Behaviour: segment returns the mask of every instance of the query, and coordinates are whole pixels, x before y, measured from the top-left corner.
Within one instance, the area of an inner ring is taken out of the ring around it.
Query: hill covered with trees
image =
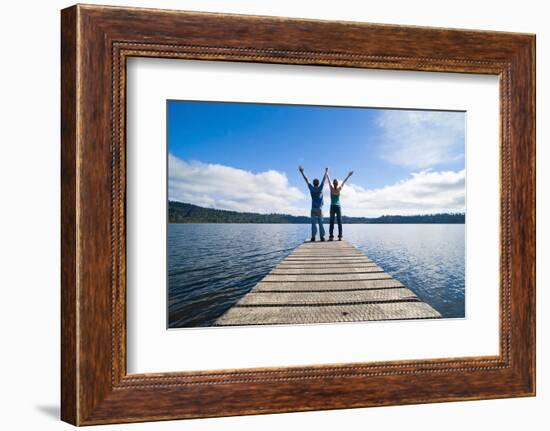
[[[295,216],[284,214],[269,214],[249,213],[206,208],[186,203],[173,201],[169,201],[168,205],[169,217],[169,223],[257,223],[261,224],[288,223],[292,224],[301,223],[310,223],[310,218],[306,216]],[[348,224],[388,224],[392,223],[397,224],[462,224],[466,221],[464,213],[443,213],[441,214],[417,215],[384,215],[376,218],[354,217],[342,216],[342,222]],[[328,223],[328,216],[324,219]]]

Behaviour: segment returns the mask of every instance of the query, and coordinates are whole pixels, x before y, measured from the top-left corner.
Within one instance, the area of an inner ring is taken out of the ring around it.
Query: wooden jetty
[[[402,284],[393,278],[349,242],[345,241],[307,242],[299,246],[267,275],[247,294],[215,322],[215,326],[230,326],[280,324],[299,324],[436,318],[442,317],[439,313]]]

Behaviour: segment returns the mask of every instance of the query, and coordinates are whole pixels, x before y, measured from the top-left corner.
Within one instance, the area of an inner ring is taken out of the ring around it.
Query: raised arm
[[[325,180],[327,179],[328,175],[328,167],[326,167],[325,170],[323,177],[323,178],[320,185],[321,189],[324,187]]]
[[[338,188],[342,189],[347,180],[352,176],[353,172],[354,171],[350,171],[347,176],[343,181],[340,187]]]
[[[299,170],[302,176],[306,183],[307,184],[309,185],[309,181],[304,172],[304,168],[301,166],[299,166]]]
[[[332,182],[329,175],[328,168],[326,168],[325,174],[326,178],[328,181],[329,187],[331,191],[333,191],[333,187]]]

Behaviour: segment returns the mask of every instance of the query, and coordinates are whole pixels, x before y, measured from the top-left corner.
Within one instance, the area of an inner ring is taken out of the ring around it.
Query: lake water
[[[310,225],[302,224],[168,224],[168,296],[169,328],[209,326],[249,291],[297,246],[310,236]],[[465,226],[461,224],[357,224],[344,226],[344,238],[356,246],[396,279],[400,281],[447,318],[464,317],[465,291]]]

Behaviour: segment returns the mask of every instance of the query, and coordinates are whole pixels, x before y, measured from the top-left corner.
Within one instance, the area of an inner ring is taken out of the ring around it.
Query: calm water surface
[[[168,268],[169,328],[208,326],[254,287],[277,264],[310,235],[310,226],[305,224],[168,224]],[[365,253],[388,273],[411,289],[423,300],[431,305],[447,318],[464,317],[465,293],[464,289],[465,269],[465,225],[405,224],[344,225],[344,237]]]

